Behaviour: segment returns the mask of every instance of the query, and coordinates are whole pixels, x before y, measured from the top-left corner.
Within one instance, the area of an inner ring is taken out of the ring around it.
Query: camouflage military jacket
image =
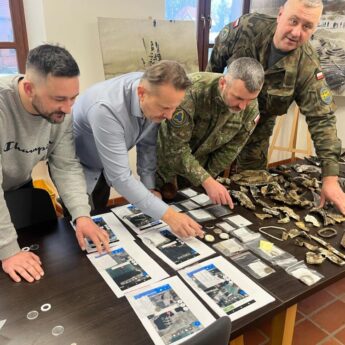
[[[322,159],[323,175],[338,175],[339,171],[338,160],[341,145],[336,133],[335,106],[332,95],[323,77],[317,55],[309,42],[292,51],[268,69],[267,64],[270,48],[276,27],[276,18],[261,14],[246,14],[236,21],[225,26],[216,39],[209,63],[206,70],[216,72],[223,72],[224,68],[236,58],[246,56],[255,58],[262,64],[265,70],[265,82],[258,99],[260,111],[262,118],[272,116],[285,114],[293,101],[297,103],[301,111],[305,116],[318,156]]]
[[[193,84],[188,90],[182,103],[176,110],[171,121],[165,121],[161,124],[158,137],[158,166],[159,174],[165,182],[169,182],[174,176],[179,175],[185,177],[195,186],[199,185],[210,176],[216,176],[231,164],[241,150],[256,125],[259,113],[257,100],[252,101],[245,110],[237,113],[230,111],[223,101],[219,92],[218,85],[221,74],[200,72],[189,75]]]

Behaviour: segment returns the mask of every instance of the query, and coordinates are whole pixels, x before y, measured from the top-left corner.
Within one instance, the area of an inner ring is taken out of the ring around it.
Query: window
[[[24,13],[23,4],[22,0],[0,0],[0,75],[6,75],[11,74],[24,73],[25,69],[25,63],[28,50],[27,36],[26,31]]]
[[[210,53],[214,44],[214,41],[219,32],[225,25],[239,17],[244,13],[248,13],[250,0],[165,0],[166,5],[165,18],[171,20],[195,20],[197,23],[197,39],[198,49],[199,69],[204,70],[207,64]]]

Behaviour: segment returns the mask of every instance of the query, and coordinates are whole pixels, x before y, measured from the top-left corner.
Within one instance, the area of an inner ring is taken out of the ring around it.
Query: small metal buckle
[[[323,228],[318,230],[317,233],[320,237],[326,238],[330,238],[336,236],[337,234],[337,230],[333,228],[329,227],[325,227]]]

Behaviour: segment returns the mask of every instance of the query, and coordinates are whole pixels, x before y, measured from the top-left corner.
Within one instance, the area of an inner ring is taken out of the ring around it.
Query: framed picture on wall
[[[250,13],[256,12],[269,15],[276,17],[278,13],[280,7],[284,4],[286,0],[251,0],[250,3]]]
[[[323,0],[324,7],[322,16],[317,30],[313,36],[311,41],[317,52],[320,58],[321,66],[327,82],[334,95],[345,96],[345,0]]]

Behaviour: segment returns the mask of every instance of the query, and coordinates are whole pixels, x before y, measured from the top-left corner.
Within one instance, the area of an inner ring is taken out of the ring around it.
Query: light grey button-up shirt
[[[169,206],[153,195],[148,189],[154,188],[156,164],[156,144],[158,125],[145,118],[141,111],[136,90],[143,72],[134,72],[101,82],[91,87],[78,98],[73,108],[74,130],[77,154],[84,168],[88,189],[88,194],[92,192],[101,173],[103,170],[106,179],[110,185],[130,202],[147,214],[156,219],[160,219],[166,211]],[[140,181],[133,176],[129,166],[128,151],[136,145],[137,151],[137,172],[140,177]]]

